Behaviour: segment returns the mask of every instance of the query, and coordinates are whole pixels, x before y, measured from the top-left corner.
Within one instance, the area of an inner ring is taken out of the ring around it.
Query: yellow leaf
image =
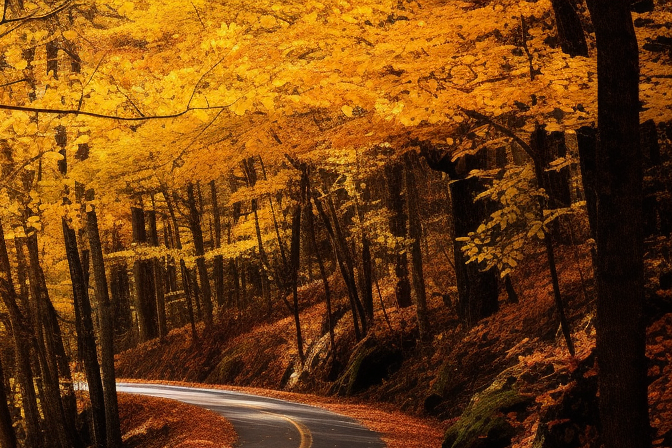
[[[345,105],[341,107],[341,109],[344,115],[345,115],[348,117],[352,117],[353,115],[353,109],[351,106]]]
[[[275,17],[269,15],[265,15],[260,18],[260,25],[265,28],[272,28],[276,26],[277,22],[275,18]]]

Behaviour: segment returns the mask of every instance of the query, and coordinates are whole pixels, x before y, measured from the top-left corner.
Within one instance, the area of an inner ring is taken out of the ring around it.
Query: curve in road
[[[223,416],[229,420],[238,434],[238,447],[251,448],[381,448],[386,446],[381,440],[378,434],[364,427],[353,419],[327,410],[303,404],[234,391],[153,384],[131,383],[117,383],[117,391],[121,393],[130,393],[172,399],[206,408]]]

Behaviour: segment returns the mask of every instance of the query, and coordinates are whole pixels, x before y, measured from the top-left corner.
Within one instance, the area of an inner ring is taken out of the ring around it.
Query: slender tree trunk
[[[406,194],[408,214],[408,236],[412,241],[411,245],[412,275],[413,285],[416,297],[416,310],[420,339],[426,341],[431,339],[431,332],[429,322],[423,268],[421,240],[422,238],[422,230],[418,205],[419,199],[415,177],[414,168],[414,157],[409,155],[406,161]]]
[[[555,16],[559,40],[563,52],[573,57],[578,56],[589,57],[588,49],[580,17],[574,6],[573,0],[553,0],[551,1]]]
[[[191,182],[187,187],[189,214],[189,222],[191,231],[193,236],[195,252],[197,257],[196,261],[199,277],[201,282],[200,286],[202,302],[204,313],[204,320],[207,327],[212,326],[213,320],[213,316],[211,292],[207,269],[204,257],[204,247],[203,236],[201,226],[201,219],[195,200],[193,184]]]
[[[78,328],[78,338],[82,339],[81,345],[84,350],[84,361],[91,404],[94,434],[93,435],[94,444],[98,447],[105,448],[107,439],[106,426],[105,401],[95,341],[91,307],[85,285],[84,275],[78,253],[75,231],[71,229],[64,217],[63,222],[63,231],[75,302],[75,306],[80,309],[81,321],[81,333]]]
[[[330,237],[334,254],[342,276],[346,285],[348,292],[348,296],[350,301],[350,305],[353,317],[353,322],[356,339],[361,341],[362,335],[359,325],[359,321],[357,315],[357,308],[355,303],[356,287],[354,284],[354,279],[351,278],[343,260],[340,246],[329,219],[320,202],[317,198],[313,197],[313,201],[324,224]]]
[[[0,445],[4,448],[17,448],[17,442],[16,435],[14,431],[13,424],[8,405],[5,387],[5,377],[1,361],[0,359]]]
[[[300,266],[300,240],[301,218],[301,206],[299,202],[296,207],[293,214],[292,227],[291,256],[291,273],[293,300],[293,311],[297,336],[297,347],[302,365],[305,359],[299,314],[298,293],[298,274]]]
[[[192,297],[192,290],[190,286],[189,272],[183,259],[181,256],[179,262],[183,289],[185,294],[185,300],[187,305],[188,315],[192,332],[192,343],[195,343],[198,339],[198,335],[196,327]],[[174,231],[173,233],[175,242],[175,246],[178,250],[182,251],[181,236],[173,204],[167,191],[164,187],[161,192],[166,202],[173,226]]]
[[[29,269],[31,294],[34,303],[35,331],[37,354],[41,373],[44,395],[44,407],[51,418],[49,420],[50,431],[56,434],[55,439],[64,447],[81,447],[82,443],[76,431],[75,425],[76,415],[76,403],[69,361],[66,355],[62,337],[55,310],[50,300],[43,271],[40,265],[37,234],[33,233],[25,240],[29,256]],[[61,385],[66,393],[61,397]],[[59,377],[64,378],[61,384]]]
[[[308,200],[306,206],[306,218],[310,241],[317,259],[320,274],[324,288],[327,314],[328,329],[330,337],[331,347],[332,353],[335,353],[335,338],[332,317],[331,294],[328,279],[325,268],[324,263],[317,244],[316,237],[310,190],[309,188],[308,195]]]
[[[549,144],[546,132],[543,126],[538,125],[533,133],[530,146],[534,152],[533,155],[533,161],[537,183],[547,191],[551,201],[558,202],[560,201],[553,183],[553,179],[546,170],[549,150],[548,149]],[[575,352],[571,336],[571,331],[565,314],[563,301],[560,290],[553,245],[553,237],[557,232],[558,226],[556,225],[549,230],[543,229],[545,246],[553,288],[554,298],[562,331],[570,354],[574,356]],[[541,195],[539,198],[539,219],[543,220],[544,211],[548,206],[547,202]],[[551,204],[551,208],[558,208],[552,204]]]
[[[133,273],[135,282],[136,298],[136,311],[138,316],[138,320],[140,333],[140,341],[146,341],[158,337],[158,331],[155,300],[154,283],[152,267],[152,262],[149,260],[138,260],[134,262]],[[145,244],[148,240],[145,225],[145,214],[143,209],[134,207],[132,213],[133,241],[137,244]]]
[[[114,338],[113,334],[111,304],[109,294],[96,213],[94,208],[87,213],[87,227],[95,285],[95,291],[100,317],[100,342],[104,397],[107,441],[107,448],[121,448],[122,444],[119,416],[118,412],[114,358]]]
[[[595,29],[597,46],[598,96],[598,141],[596,147],[597,175],[596,180],[597,202],[597,351],[600,419],[602,428],[602,442],[606,448],[647,448],[651,446],[647,388],[646,329],[644,309],[644,285],[643,262],[644,249],[642,205],[643,173],[639,134],[639,62],[638,45],[630,11],[630,2],[626,0],[588,0],[588,6]]]
[[[159,338],[162,340],[166,337],[168,332],[166,318],[165,291],[165,279],[163,273],[162,261],[157,257],[151,260],[152,276],[154,284],[156,315],[157,315],[158,333]],[[153,210],[145,212],[148,219],[149,229],[148,239],[149,243],[152,247],[158,247],[159,245],[156,217],[156,211]]]
[[[214,260],[215,294],[216,298],[216,302],[219,307],[223,306],[225,301],[224,268],[223,255],[215,255]],[[213,209],[214,233],[214,244],[215,248],[221,248],[222,229],[221,224],[221,213],[219,208],[216,185],[214,179],[210,183],[212,205]]]
[[[399,163],[395,162],[385,166],[385,176],[387,181],[388,191],[388,196],[387,201],[390,212],[390,231],[395,238],[403,240],[407,239],[406,215],[404,211],[404,197],[402,193],[403,179],[403,165]],[[400,308],[404,308],[412,305],[411,296],[411,289],[408,277],[408,263],[406,250],[398,244],[395,249],[396,255],[395,273],[397,280],[395,291],[397,303]]]
[[[40,431],[40,420],[35,389],[33,385],[33,372],[30,359],[30,328],[26,328],[27,322],[16,301],[17,296],[15,292],[11,274],[11,268],[2,225],[0,221],[0,278],[2,282],[0,286],[0,293],[7,308],[11,324],[11,331],[13,338],[16,361],[16,373],[21,392],[21,396],[24,413],[24,418],[26,433],[26,442],[29,446],[42,447]],[[17,254],[21,247],[17,245]]]

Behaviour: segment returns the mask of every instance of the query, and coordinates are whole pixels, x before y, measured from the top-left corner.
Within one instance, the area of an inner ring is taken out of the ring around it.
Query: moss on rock
[[[505,418],[505,414],[520,407],[524,408],[530,400],[528,397],[522,396],[514,389],[505,385],[504,387],[489,388],[474,398],[472,402],[467,408],[458,421],[447,430],[443,444],[443,448],[503,448],[509,446],[516,431]]]

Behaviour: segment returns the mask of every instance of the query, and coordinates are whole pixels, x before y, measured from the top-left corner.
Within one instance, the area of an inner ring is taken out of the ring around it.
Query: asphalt
[[[216,412],[229,420],[238,434],[239,439],[236,447],[251,448],[371,448],[385,447],[378,434],[364,427],[351,418],[326,410],[312,406],[293,402],[233,391],[152,384],[128,383],[117,383],[117,391],[121,393],[130,393],[171,399],[199,406]]]

